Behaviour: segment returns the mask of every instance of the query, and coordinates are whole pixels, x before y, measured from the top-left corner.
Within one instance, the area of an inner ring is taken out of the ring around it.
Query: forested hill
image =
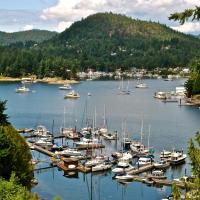
[[[79,70],[84,70],[88,68],[93,68],[97,70],[101,70],[112,71],[118,68],[127,69],[134,67],[141,68],[141,67],[151,69],[158,67],[183,67],[188,66],[189,62],[195,57],[200,54],[200,40],[195,37],[177,32],[164,25],[157,23],[137,20],[121,15],[109,13],[98,13],[74,23],[70,28],[48,40],[43,42],[37,46],[28,46],[22,47],[17,45],[8,47],[0,47],[0,73],[11,76],[17,76],[29,74],[35,74],[41,77],[46,76],[62,76],[65,78]],[[69,68],[72,72],[69,75]]]
[[[93,67],[103,69],[106,67],[109,69],[113,69],[117,67],[121,67],[128,68],[133,66],[138,67],[152,68],[159,67],[165,67],[186,66],[193,57],[200,53],[199,46],[200,48],[200,40],[192,36],[183,34],[175,31],[164,25],[159,24],[159,23],[137,20],[121,15],[109,13],[97,13],[99,14],[92,15],[87,18],[75,23],[69,28],[45,44],[47,48],[55,49],[59,49],[60,55],[67,57],[77,58],[80,62],[82,68]]]
[[[9,45],[13,43],[17,43],[20,42],[24,43],[29,41],[33,41],[34,42],[39,43],[43,41],[50,39],[58,33],[44,30],[38,30],[34,29],[36,30],[32,30],[16,32],[12,33],[0,32],[0,45]]]

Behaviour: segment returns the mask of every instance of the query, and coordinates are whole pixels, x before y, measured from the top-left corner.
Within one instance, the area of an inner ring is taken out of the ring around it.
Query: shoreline
[[[191,106],[195,106],[200,107],[200,94],[196,95],[195,95],[190,98],[186,98],[186,102],[190,104]]]
[[[74,80],[64,80],[59,77],[52,78],[46,77],[42,79],[33,79],[34,81],[42,83],[51,84],[76,84],[80,83],[80,81]],[[3,82],[18,82],[22,81],[22,78],[18,78],[6,77],[1,77],[0,75],[0,83]]]

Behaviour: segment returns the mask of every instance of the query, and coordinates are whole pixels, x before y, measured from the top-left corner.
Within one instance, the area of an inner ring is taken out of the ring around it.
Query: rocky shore
[[[75,84],[79,83],[79,81],[73,80],[64,80],[59,77],[52,78],[46,77],[42,79],[33,79],[34,81],[43,83],[52,84]],[[18,82],[22,80],[22,78],[16,78],[8,77],[0,76],[0,82]]]
[[[200,94],[196,95],[194,95],[190,98],[188,98],[187,97],[186,102],[194,106],[200,106]]]

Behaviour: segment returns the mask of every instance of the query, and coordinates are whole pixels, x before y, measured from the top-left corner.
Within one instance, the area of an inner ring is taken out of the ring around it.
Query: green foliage
[[[0,101],[0,126],[5,125],[9,125],[8,118],[8,116],[4,113],[6,109],[6,101]]]
[[[44,30],[27,30],[29,31],[24,31],[16,32],[12,33],[0,32],[0,44],[3,45],[9,45],[21,47],[26,46],[30,46],[30,44],[40,43],[41,42],[49,39],[53,37],[58,33]]]
[[[185,84],[186,89],[187,93],[187,96],[190,97],[193,95],[198,94],[200,94],[200,58],[198,58],[194,60],[191,65],[190,68],[191,73],[190,74],[190,78],[188,80]]]
[[[30,188],[31,184],[31,181],[33,177],[32,165],[30,163],[31,159],[31,155],[29,149],[29,148],[25,141],[17,132],[14,128],[9,125],[7,126],[0,126],[0,176],[6,179],[10,178],[12,172],[14,172],[19,179],[19,181],[21,184]]]
[[[179,21],[181,25],[182,24],[183,24],[191,18],[193,19],[191,19],[192,21],[196,20],[200,20],[200,7],[198,6],[197,6],[193,9],[185,9],[185,11],[178,13],[177,12],[170,15],[169,20]]]
[[[195,176],[194,183],[193,187],[191,188],[191,192],[190,192],[193,196],[195,200],[200,199],[200,134],[198,131],[196,134],[196,139],[195,137],[196,145],[191,138],[190,142],[189,140],[189,145],[188,152],[191,162],[193,175]]]
[[[3,180],[1,177],[0,182],[0,200],[39,200],[38,196],[36,194],[32,194],[28,191],[22,186],[18,183],[17,179],[14,174],[12,174],[9,181]]]
[[[164,25],[158,23],[135,20],[126,16],[109,13],[98,13],[80,21],[76,22],[68,29],[49,40],[42,43],[36,46],[30,43],[25,46],[19,43],[6,47],[0,47],[0,75],[16,77],[23,76],[30,74],[34,74],[41,78],[45,76],[59,76],[65,78],[76,78],[76,71],[91,68],[98,70],[109,71],[113,71],[118,68],[125,70],[132,67],[152,69],[158,67],[186,67],[192,58],[196,57],[200,52],[200,40],[192,36],[183,34],[175,31]]]
[[[175,181],[172,185],[172,187],[173,193],[172,191],[173,199],[176,200],[181,200],[181,194],[177,186],[176,185]]]

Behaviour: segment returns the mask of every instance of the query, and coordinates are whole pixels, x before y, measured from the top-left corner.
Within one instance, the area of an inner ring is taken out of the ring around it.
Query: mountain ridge
[[[57,32],[45,30],[36,29],[32,29],[32,30],[21,31],[17,32],[12,32],[12,33],[0,31],[0,44],[3,45],[8,45],[19,42],[26,43],[24,42],[32,41],[38,43],[42,42],[46,40],[48,40],[55,36],[57,33]]]

